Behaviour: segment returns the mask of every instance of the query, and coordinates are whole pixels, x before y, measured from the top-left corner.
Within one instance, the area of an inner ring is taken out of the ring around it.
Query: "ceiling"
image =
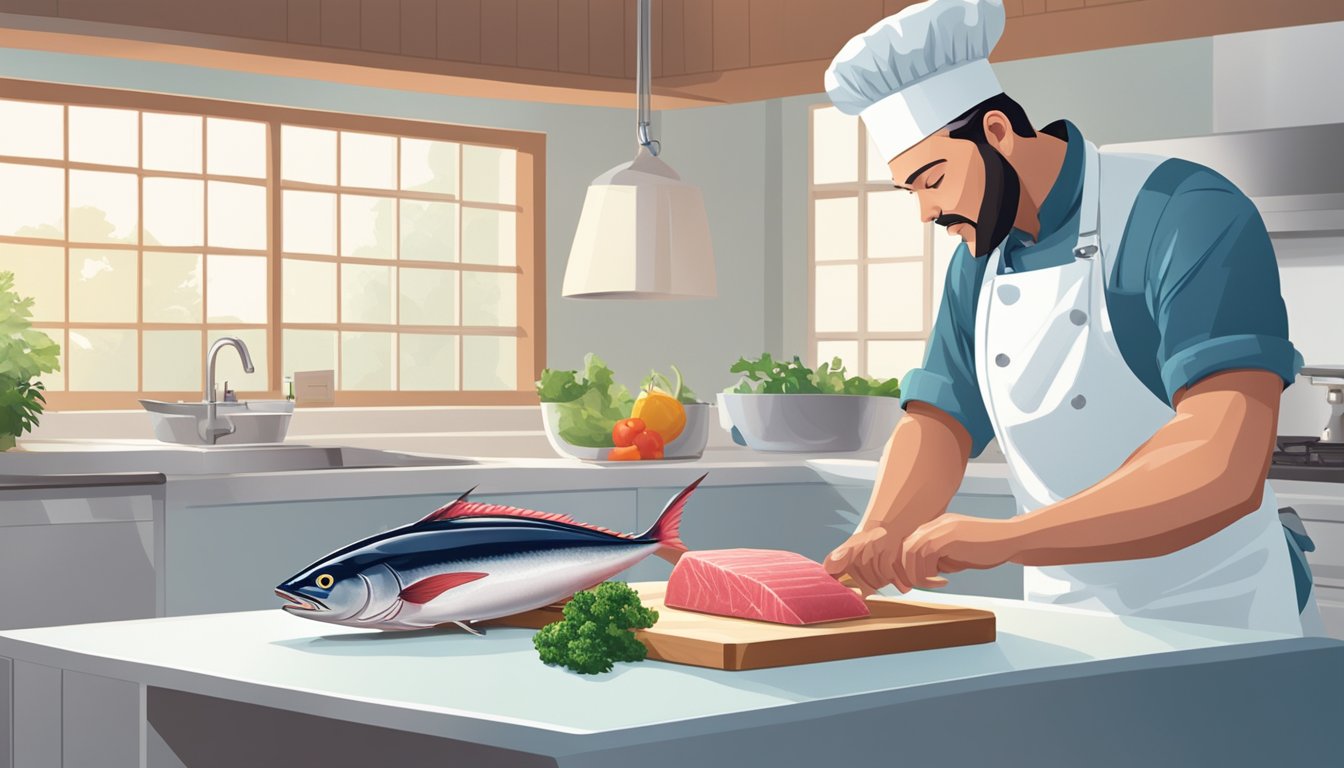
[[[635,0],[117,0],[0,0],[0,46],[149,60],[431,92],[605,106],[631,106],[635,71]],[[909,3],[901,0],[653,0],[652,5],[654,106],[661,109],[756,100],[821,91],[824,68],[846,40]],[[992,59],[1005,60],[1344,19],[1344,3],[1302,0],[1268,3],[1261,0],[1003,0],[1010,20]]]

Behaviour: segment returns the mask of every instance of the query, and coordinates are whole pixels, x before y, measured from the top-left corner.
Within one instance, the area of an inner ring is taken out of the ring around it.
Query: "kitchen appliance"
[[[1326,424],[1319,436],[1279,436],[1272,460],[1269,478],[1276,479],[1333,482],[1344,482],[1344,366],[1310,366],[1301,369],[1301,375],[1310,377],[1311,384],[1325,386],[1327,401],[1330,405],[1330,414]]]

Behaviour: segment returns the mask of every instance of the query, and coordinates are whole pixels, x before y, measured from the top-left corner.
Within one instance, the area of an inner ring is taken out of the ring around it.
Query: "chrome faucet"
[[[218,417],[215,392],[216,386],[215,376],[217,355],[225,346],[234,346],[237,350],[246,373],[254,373],[254,368],[247,347],[241,340],[235,337],[221,337],[212,344],[207,355],[206,366],[206,379],[204,388],[203,399],[207,404],[207,417],[198,427],[199,434],[209,444],[216,444],[219,437],[233,433],[236,429],[232,422]]]

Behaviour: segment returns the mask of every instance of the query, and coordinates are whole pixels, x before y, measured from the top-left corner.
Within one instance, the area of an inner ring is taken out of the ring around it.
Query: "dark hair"
[[[983,126],[985,115],[992,110],[1002,112],[1009,120],[1015,134],[1025,137],[1034,137],[1036,134],[1023,108],[1004,92],[983,101],[960,115],[945,126],[951,138],[968,140],[978,143],[986,143]]]

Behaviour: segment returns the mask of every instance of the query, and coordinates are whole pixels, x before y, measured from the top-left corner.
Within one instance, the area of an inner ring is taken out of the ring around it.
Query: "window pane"
[[[517,275],[512,273],[478,272],[463,272],[463,325],[512,326],[516,324],[516,305]]]
[[[283,247],[287,252],[327,255],[336,255],[336,195],[332,193],[311,192],[287,190],[283,194]]]
[[[138,111],[133,110],[70,106],[69,111],[69,157],[70,161],[136,167],[139,163]]]
[[[200,180],[157,178],[145,178],[143,184],[144,206],[144,245],[199,246],[204,244],[204,182]]]
[[[63,239],[65,235],[65,178],[62,169],[0,163],[0,235],[11,235],[23,237]]]
[[[403,138],[401,142],[401,190],[420,191],[447,194],[456,194],[458,190],[459,145],[455,143]]]
[[[821,332],[857,332],[857,300],[858,296],[857,265],[829,265],[815,267],[815,330]]]
[[[230,388],[236,391],[264,392],[268,390],[268,356],[267,331],[263,329],[208,329],[207,340],[211,345],[217,339],[227,336],[239,338],[247,348],[254,366],[254,373],[246,374],[243,369],[240,355],[232,347],[221,350],[216,359],[216,374],[215,381],[219,398],[223,397],[224,385],[227,380]]]
[[[515,212],[470,208],[463,208],[461,212],[462,218],[462,261],[472,263],[502,265],[516,265],[516,216]]]
[[[840,357],[846,369],[846,376],[858,375],[858,355],[859,349],[857,340],[817,340],[817,348],[816,367],[822,363],[831,361],[834,357]]]
[[[919,262],[867,264],[867,294],[868,332],[920,332],[924,330],[924,264]]]
[[[397,169],[396,160],[397,145],[395,137],[369,134],[341,132],[340,185],[381,189],[395,189]]]
[[[281,128],[281,173],[284,180],[331,185],[336,185],[336,131],[286,125]]]
[[[394,388],[392,355],[393,351],[393,333],[341,332],[341,388],[347,390],[389,390]]]
[[[202,169],[203,121],[200,116],[150,113],[146,112],[142,116],[144,136],[142,161],[144,169],[195,173],[200,173]]]
[[[341,269],[341,321],[345,323],[360,323],[393,324],[394,283],[392,267],[351,264],[342,264]]]
[[[160,331],[146,330],[143,339],[143,388],[147,391],[202,391],[202,380],[203,341],[201,332],[185,330]],[[233,351],[221,352],[221,356]]]
[[[73,391],[134,391],[138,389],[138,354],[136,330],[70,329],[69,334],[68,360],[69,369],[67,373],[69,389]]]
[[[516,150],[472,145],[462,145],[462,172],[463,198],[467,200],[496,203],[514,204],[516,197]]]
[[[63,135],[63,107],[59,105],[17,101],[0,100],[0,154],[35,158],[60,159],[64,158]]]
[[[855,196],[841,198],[824,198],[815,200],[815,244],[814,253],[817,261],[858,258],[858,204]]]
[[[400,259],[407,260],[457,262],[457,221],[458,205],[453,203],[429,202],[402,200],[400,204],[401,217],[400,230]]]
[[[332,331],[297,330],[287,329],[282,332],[283,346],[282,359],[282,376],[293,376],[295,371],[315,371],[328,370],[337,371],[337,354],[338,332]]]
[[[876,340],[868,342],[868,376],[883,378],[895,377],[902,380],[910,370],[921,366],[924,354],[925,340]]]
[[[290,259],[284,259],[282,264],[283,276],[282,318],[284,322],[299,323],[337,323],[336,297],[337,293],[336,264]]]
[[[138,276],[136,251],[78,249],[73,247],[69,253],[70,272],[69,298],[70,302],[69,313],[71,321],[104,323],[137,321]]]
[[[266,177],[266,124],[258,122],[234,120],[210,117],[206,120],[207,172],[214,175],[239,176],[261,178]]]
[[[433,270],[402,268],[400,274],[400,300],[399,304],[400,322],[406,325],[451,325],[457,323],[458,272],[449,270]]]
[[[14,289],[21,297],[34,299],[31,318],[33,322],[63,322],[65,318],[65,253],[63,248],[17,244],[0,244],[0,271],[14,272]]]
[[[135,175],[126,173],[111,173],[73,170],[69,172],[70,186],[70,228],[69,237],[72,242],[102,242],[135,243],[138,239],[138,204],[137,179]]]
[[[888,162],[893,158],[883,158],[880,151],[865,130],[864,134],[866,146],[866,176],[869,181],[887,182],[894,181]]]
[[[39,331],[54,341],[60,346],[59,355],[59,370],[41,375],[39,379],[48,391],[64,391],[66,387],[66,380],[65,371],[67,367],[67,343],[64,329],[47,327],[36,327],[33,329]]]
[[[143,309],[145,322],[182,323],[198,323],[202,321],[203,310],[202,261],[201,254],[152,252],[145,252],[142,257],[144,276],[144,290]]]
[[[395,235],[396,225],[393,198],[386,198],[351,195],[341,195],[341,210],[340,251],[342,256],[385,259],[395,258],[396,239]]]
[[[867,197],[868,202],[867,233],[867,258],[920,257],[924,256],[924,238],[926,225],[920,220],[918,198],[914,194],[896,190],[870,192]]]
[[[517,386],[517,341],[514,336],[468,336],[463,338],[463,390],[514,390]]]
[[[206,277],[208,322],[230,322],[258,324],[267,322],[267,258],[258,256],[212,255],[208,256]]]
[[[813,183],[856,182],[858,159],[858,117],[844,114],[831,105],[812,111]]]
[[[458,337],[451,335],[401,334],[399,338],[400,370],[400,390],[457,390]]]
[[[266,248],[267,213],[266,208],[266,189],[262,186],[211,181],[208,187],[208,237],[210,246],[262,250]]]

